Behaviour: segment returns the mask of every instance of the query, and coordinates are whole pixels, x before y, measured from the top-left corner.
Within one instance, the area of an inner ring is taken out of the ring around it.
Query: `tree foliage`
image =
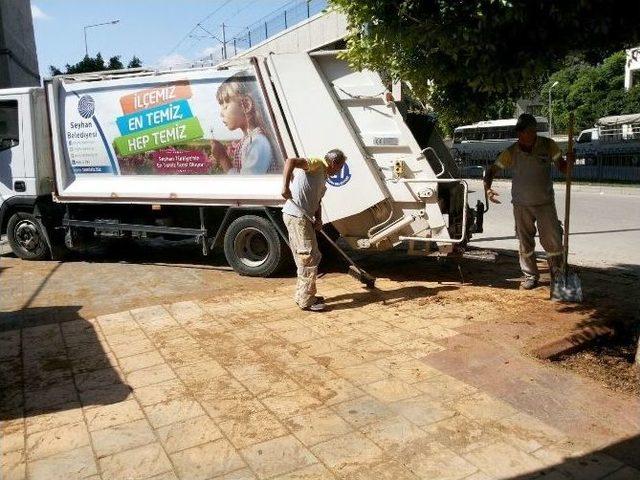
[[[66,64],[64,71],[53,65],[49,67],[51,75],[70,74],[86,73],[99,71],[124,69],[124,65],[120,59],[120,56],[112,56],[106,63],[101,54],[102,53],[97,53],[95,57],[91,57],[87,55],[80,61],[72,65]],[[133,56],[127,66],[129,68],[137,68],[142,66],[142,62],[137,56]]]
[[[130,61],[127,66],[127,68],[138,68],[142,67],[142,63],[139,57],[138,57],[134,55]]]
[[[554,83],[558,82],[552,90],[552,119],[555,131],[566,131],[568,124],[569,112],[575,112],[576,129],[583,129],[592,127],[597,119],[604,116],[632,113],[640,113],[640,85],[637,85],[627,92],[624,89],[624,72],[626,57],[624,52],[620,51],[608,57],[602,62],[595,65],[578,58],[574,58],[568,61],[564,67],[551,75],[548,81],[542,88],[541,93],[542,98],[548,98],[549,89]],[[547,106],[543,112],[548,115]]]
[[[408,81],[419,95],[430,104],[445,123],[458,124],[483,117],[488,106],[505,99],[516,98],[531,89],[532,84],[543,79],[569,55],[578,52],[588,61],[601,60],[605,53],[640,43],[640,8],[619,0],[380,0],[331,0],[332,4],[347,16],[349,32],[347,38],[347,57],[354,67],[387,71],[393,77]]]

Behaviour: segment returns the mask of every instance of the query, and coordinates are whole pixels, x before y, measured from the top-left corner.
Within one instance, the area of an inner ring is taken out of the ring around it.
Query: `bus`
[[[575,151],[576,155],[576,179],[586,178],[592,180],[628,182],[640,182],[640,114],[615,115],[599,118],[595,123],[594,127],[581,131],[576,141]]]
[[[486,166],[495,161],[498,154],[517,140],[515,129],[517,119],[505,119],[481,121],[476,123],[455,128],[451,153],[458,164],[462,167],[472,165]],[[537,121],[537,131],[540,136],[549,136],[549,125],[546,117],[535,117]]]

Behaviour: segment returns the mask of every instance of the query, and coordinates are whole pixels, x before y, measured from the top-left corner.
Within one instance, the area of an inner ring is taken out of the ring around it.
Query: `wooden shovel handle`
[[[566,168],[566,182],[565,205],[564,236],[563,241],[564,253],[564,266],[563,264],[565,278],[568,274],[568,265],[569,243],[570,221],[571,189],[573,161],[573,143],[574,121],[574,114],[572,111],[569,116],[568,135],[567,161]]]

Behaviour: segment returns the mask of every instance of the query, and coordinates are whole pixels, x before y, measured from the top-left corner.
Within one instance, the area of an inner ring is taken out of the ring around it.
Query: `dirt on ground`
[[[636,330],[640,324],[640,306],[637,295],[637,286],[640,279],[640,267],[632,265],[620,265],[603,268],[577,267],[586,299],[580,304],[560,303],[549,300],[549,276],[544,262],[538,262],[541,273],[541,285],[532,291],[519,291],[520,271],[516,256],[511,252],[500,252],[494,263],[471,260],[444,260],[433,265],[440,271],[438,283],[455,288],[443,288],[434,296],[425,296],[424,308],[443,307],[448,314],[455,315],[463,311],[479,320],[473,333],[484,340],[509,350],[517,350],[529,357],[542,346],[570,335],[585,327],[607,326],[624,333],[613,338],[603,338],[587,344],[580,350],[550,362],[555,366],[568,369],[582,376],[599,382],[611,390],[640,397],[640,375],[634,366]],[[377,271],[394,279],[402,272],[407,280],[420,280],[422,275],[416,276],[406,260],[397,257],[391,261],[387,256],[386,266],[376,265]],[[463,278],[464,286],[472,288],[460,288]],[[424,275],[434,276],[432,271]]]
[[[568,355],[561,356],[554,362],[579,374],[596,380],[612,390],[633,395],[640,396],[640,368],[634,364],[637,343],[632,335],[601,339],[588,346],[584,350]]]
[[[519,290],[520,270],[515,252],[500,252],[495,262],[461,259],[414,258],[398,251],[355,256],[365,269],[379,278],[382,290],[362,290],[358,293],[328,299],[332,310],[344,310],[347,316],[360,306],[375,304],[388,315],[408,309],[415,313],[415,320],[429,327],[429,318],[450,319],[449,329],[459,328],[461,317],[474,320],[465,332],[496,347],[527,356],[537,348],[586,326],[599,325],[618,326],[640,324],[637,291],[640,267],[635,265],[621,265],[597,268],[579,267],[585,298],[583,304],[563,304],[550,301],[548,277],[543,261],[539,265],[543,274],[540,288],[530,291]],[[9,255],[3,256],[0,271],[5,292],[0,301],[0,312],[5,320],[19,322],[26,327],[29,312],[40,321],[43,315],[59,317],[63,311],[70,310],[69,319],[83,318],[181,299],[217,297],[229,291],[266,291],[285,285],[294,286],[293,272],[286,272],[278,278],[267,279],[241,277],[228,269],[219,253],[211,258],[199,257],[197,245],[168,245],[146,249],[144,245],[73,257],[66,262],[23,262]],[[638,395],[638,383],[631,377],[628,358],[631,347],[597,346],[556,363],[618,391]],[[320,266],[327,279],[344,274],[346,268],[340,261]],[[323,278],[318,282],[322,294]]]

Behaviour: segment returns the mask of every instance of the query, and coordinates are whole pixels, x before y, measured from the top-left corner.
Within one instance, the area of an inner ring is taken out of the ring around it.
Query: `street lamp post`
[[[552,106],[552,102],[551,91],[554,87],[558,85],[559,81],[555,81],[549,88],[548,95],[548,127],[549,137],[552,137],[553,133],[552,120],[552,112],[551,110]]]
[[[112,25],[116,24],[120,22],[119,18],[118,20],[116,20],[90,25],[84,26],[84,32],[85,52],[85,56],[88,56],[87,35],[87,29],[100,26],[108,25]]]

